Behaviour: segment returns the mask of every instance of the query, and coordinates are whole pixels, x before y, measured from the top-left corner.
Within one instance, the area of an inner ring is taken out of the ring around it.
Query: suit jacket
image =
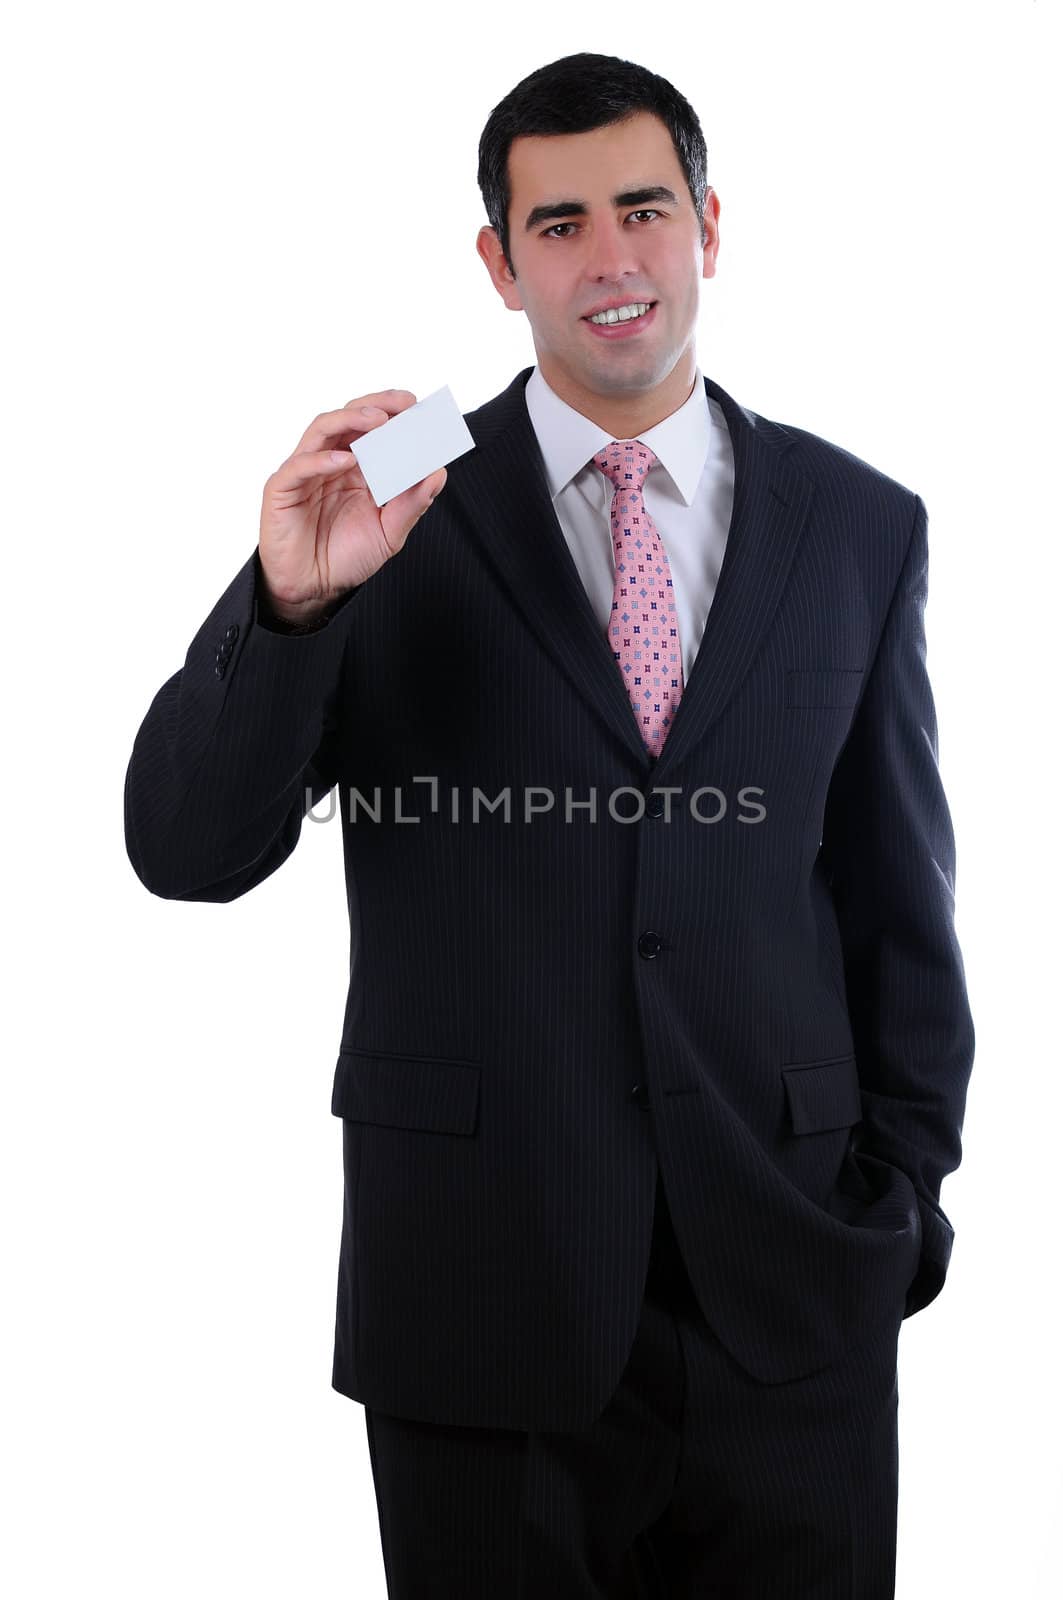
[[[338,1044],[331,1109],[342,1122],[344,1190],[332,1385],[347,1396],[384,1411],[450,1424],[565,1430],[590,1425],[615,1389],[633,1341],[647,1268],[658,1161],[685,1265],[708,1323],[745,1371],[766,1384],[802,1378],[935,1298],[944,1283],[954,1231],[938,1200],[943,1176],[956,1168],[975,1039],[954,923],[954,834],[938,771],[935,711],[925,663],[927,512],[921,497],[831,442],[757,415],[705,378],[725,414],[735,453],[735,498],[726,555],[700,649],[658,762],[647,756],[613,654],[594,617],[554,513],[523,393],[531,368],[466,418],[477,448],[449,464],[447,484],[397,556],[345,598],[325,628],[298,637],[271,630],[259,612],[261,572],[254,549],[191,640],[182,668],[159,689],[137,734],[124,786],[127,852],[143,884],[165,898],[227,902],[258,885],[294,851],[307,810],[336,788],[350,915],[350,983]]]

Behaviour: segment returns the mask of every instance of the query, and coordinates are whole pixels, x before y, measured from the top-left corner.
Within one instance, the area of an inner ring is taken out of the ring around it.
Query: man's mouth
[[[655,324],[657,301],[638,303],[648,308],[639,314],[621,317],[615,316],[604,321],[593,321],[591,314],[582,318],[591,336],[604,343],[637,341],[643,334],[647,336]]]
[[[595,326],[615,326],[619,322],[635,321],[647,314],[657,303],[655,299],[647,302],[631,301],[620,307],[610,308],[606,311],[588,314],[580,320],[591,322],[596,316],[600,319]]]

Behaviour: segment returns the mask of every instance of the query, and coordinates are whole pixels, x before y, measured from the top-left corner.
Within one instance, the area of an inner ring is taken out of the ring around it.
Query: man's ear
[[[515,278],[507,265],[500,241],[494,227],[484,224],[479,230],[476,241],[476,249],[484,262],[493,284],[509,310],[524,310]]]
[[[706,236],[706,242],[703,248],[703,277],[708,278],[714,276],[719,245],[718,219],[720,208],[720,203],[715,191],[709,186],[706,191],[706,201],[704,213],[704,224]]]

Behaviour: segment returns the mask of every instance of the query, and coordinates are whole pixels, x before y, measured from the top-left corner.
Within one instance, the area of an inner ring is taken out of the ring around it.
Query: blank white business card
[[[476,446],[448,385],[444,386],[351,443],[350,448],[357,460],[376,505],[382,506],[393,497]]]

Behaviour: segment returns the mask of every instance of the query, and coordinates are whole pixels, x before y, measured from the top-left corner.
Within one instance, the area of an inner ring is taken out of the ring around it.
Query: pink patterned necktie
[[[658,457],[638,439],[614,441],[593,457],[593,462],[614,485],[610,515],[615,565],[614,595],[607,635],[618,662],[645,746],[654,759],[660,753],[682,695],[683,673],[677,614],[668,557],[655,524],[644,504],[642,481]]]

